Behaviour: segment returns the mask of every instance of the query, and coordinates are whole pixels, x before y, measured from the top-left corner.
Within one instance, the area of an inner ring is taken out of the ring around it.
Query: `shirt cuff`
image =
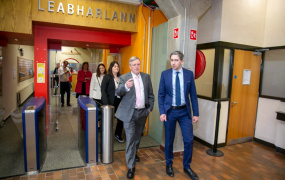
[[[127,92],[131,89],[127,88],[126,84],[125,83],[125,88]]]

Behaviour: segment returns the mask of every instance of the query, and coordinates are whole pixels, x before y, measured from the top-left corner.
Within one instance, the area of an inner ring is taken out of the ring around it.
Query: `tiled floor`
[[[273,149],[255,142],[250,142],[226,147],[218,149],[225,153],[223,157],[213,157],[206,154],[207,147],[204,146],[197,142],[194,142],[194,149],[193,158],[191,166],[199,176],[201,180],[203,179],[207,180],[210,179],[214,180],[229,179],[257,180],[264,179],[285,180],[285,157],[283,154],[277,153]],[[95,166],[72,169],[62,170],[38,174],[38,175],[16,177],[8,178],[12,180],[21,179],[57,180],[72,180],[85,179],[89,180],[114,179],[126,179],[127,167],[126,167],[124,151],[114,152],[114,162],[110,164],[99,164]],[[136,170],[134,179],[138,180],[157,179],[190,179],[183,171],[182,162],[183,156],[175,157],[173,167],[174,167],[175,177],[173,178],[168,177],[165,172],[165,166],[164,153],[157,147],[140,149],[138,154],[141,160],[136,166]]]

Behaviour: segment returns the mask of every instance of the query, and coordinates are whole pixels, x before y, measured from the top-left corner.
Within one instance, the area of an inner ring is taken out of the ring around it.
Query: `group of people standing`
[[[79,95],[84,94],[95,100],[98,105],[113,105],[115,108],[115,117],[118,119],[116,128],[115,137],[119,142],[124,142],[121,136],[123,126],[124,127],[126,136],[126,147],[125,156],[128,169],[127,178],[133,178],[135,171],[135,164],[141,160],[137,154],[139,146],[141,135],[145,126],[147,117],[154,107],[154,97],[151,79],[148,74],[140,72],[141,62],[138,57],[134,56],[129,59],[129,64],[130,72],[120,76],[120,70],[118,62],[111,62],[107,73],[104,64],[99,64],[95,73],[92,75],[88,68],[88,63],[83,63],[83,68],[78,73],[78,81],[76,87],[76,93]],[[175,51],[169,55],[172,68],[162,72],[158,92],[158,103],[160,115],[160,120],[164,123],[165,131],[165,146],[166,172],[170,177],[174,177],[173,165],[173,145],[175,134],[176,122],[179,123],[182,133],[184,146],[183,163],[184,171],[191,179],[195,180],[199,179],[196,173],[191,169],[190,165],[192,160],[193,144],[193,123],[197,122],[199,118],[198,102],[193,72],[182,67],[184,55],[179,51]]]

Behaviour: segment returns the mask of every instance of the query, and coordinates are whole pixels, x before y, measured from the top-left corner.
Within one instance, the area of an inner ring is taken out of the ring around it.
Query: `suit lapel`
[[[187,93],[186,94],[187,90],[186,92],[187,88],[187,77],[188,79],[186,72],[184,68],[181,69],[183,69],[183,73],[184,87],[184,97],[186,97],[186,95]]]
[[[172,69],[169,69],[168,73],[166,77],[166,78],[170,78],[170,83],[167,85],[170,89],[170,93],[172,98],[173,92],[173,79],[172,75],[173,77]]]

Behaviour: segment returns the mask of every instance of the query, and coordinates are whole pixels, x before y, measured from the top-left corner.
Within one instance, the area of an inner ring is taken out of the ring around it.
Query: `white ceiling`
[[[123,3],[136,5],[140,5],[142,2],[142,0],[108,0],[111,1]]]

